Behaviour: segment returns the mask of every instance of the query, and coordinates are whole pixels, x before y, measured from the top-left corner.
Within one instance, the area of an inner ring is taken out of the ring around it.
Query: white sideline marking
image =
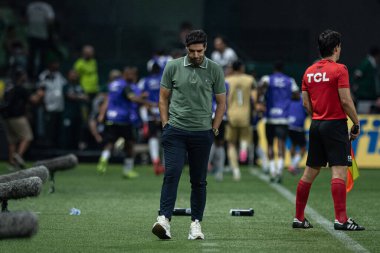
[[[202,247],[205,247],[203,248],[202,248],[202,252],[217,252],[221,251],[217,248],[219,246],[218,243],[208,243],[204,242],[206,243],[201,243]]]
[[[305,211],[310,215],[310,217],[323,227],[324,229],[337,239],[348,249],[354,252],[363,252],[369,253],[369,251],[357,242],[350,237],[344,232],[334,230],[332,222],[331,222],[325,218],[312,208],[307,206]],[[256,170],[251,170],[251,174],[268,183],[273,188],[281,195],[289,201],[295,205],[295,195],[287,189],[281,185],[277,184],[269,183],[269,176],[265,175],[261,173]],[[356,232],[351,232],[354,233]]]
[[[202,243],[201,245],[205,247],[214,247],[218,246],[218,243]]]

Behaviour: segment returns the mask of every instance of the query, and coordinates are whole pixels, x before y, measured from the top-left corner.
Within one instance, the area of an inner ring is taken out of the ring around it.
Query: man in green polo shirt
[[[218,133],[218,129],[223,117],[226,107],[226,92],[222,67],[204,56],[207,44],[207,35],[201,30],[193,30],[186,37],[187,56],[167,62],[161,82],[159,106],[161,119],[163,128],[162,141],[165,159],[165,174],[161,191],[160,208],[160,213],[153,227],[152,232],[161,239],[171,239],[170,228],[170,221],[175,204],[178,185],[187,154],[189,164],[191,187],[191,224],[188,239],[204,239],[200,223],[202,219],[206,201],[207,169],[210,150],[214,137]],[[214,120],[212,120],[212,98],[215,94],[217,105]]]
[[[84,91],[90,98],[92,100],[99,91],[98,82],[97,62],[94,56],[94,48],[90,45],[84,45],[82,52],[82,57],[77,60],[74,64],[74,68],[79,75],[80,79],[80,83]]]
[[[371,109],[375,104],[375,101],[379,99],[380,95],[380,79],[378,67],[380,62],[380,50],[377,46],[370,49],[368,56],[361,62],[361,63],[354,73],[354,86],[353,84],[354,91],[357,101],[357,107],[358,113],[362,113],[365,114],[370,113]]]

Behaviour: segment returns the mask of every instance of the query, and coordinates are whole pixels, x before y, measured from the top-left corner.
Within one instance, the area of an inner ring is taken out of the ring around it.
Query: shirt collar
[[[334,61],[330,59],[323,58],[319,61],[323,61],[334,62]]]
[[[206,69],[208,64],[208,58],[206,57],[204,57],[204,59],[202,63],[200,63],[202,64],[198,66],[201,68]],[[184,58],[184,65],[185,67],[193,65],[189,62],[188,56],[187,54]]]

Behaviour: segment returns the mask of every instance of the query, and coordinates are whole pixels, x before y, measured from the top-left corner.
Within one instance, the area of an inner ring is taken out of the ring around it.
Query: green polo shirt
[[[171,96],[169,104],[169,124],[178,128],[190,131],[202,131],[212,129],[212,102],[213,94],[221,94],[226,92],[223,70],[218,64],[205,57],[201,65],[194,67],[189,61],[187,56],[167,62],[161,81],[161,85],[167,89],[171,90]]]
[[[98,80],[97,63],[95,59],[86,60],[82,58],[81,58],[76,61],[74,65],[74,69],[76,70],[80,77],[80,83],[85,93],[97,93],[99,90],[98,84]]]

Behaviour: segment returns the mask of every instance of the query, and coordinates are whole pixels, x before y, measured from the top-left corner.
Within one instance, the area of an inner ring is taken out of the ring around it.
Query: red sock
[[[331,190],[334,203],[335,215],[335,219],[336,219],[341,223],[343,223],[347,221],[346,207],[346,185],[344,180],[339,178],[335,178],[331,180]]]
[[[304,212],[307,202],[311,186],[311,183],[303,182],[305,181],[300,180],[298,184],[296,195],[296,213],[295,217],[300,221],[303,221],[304,219]]]

